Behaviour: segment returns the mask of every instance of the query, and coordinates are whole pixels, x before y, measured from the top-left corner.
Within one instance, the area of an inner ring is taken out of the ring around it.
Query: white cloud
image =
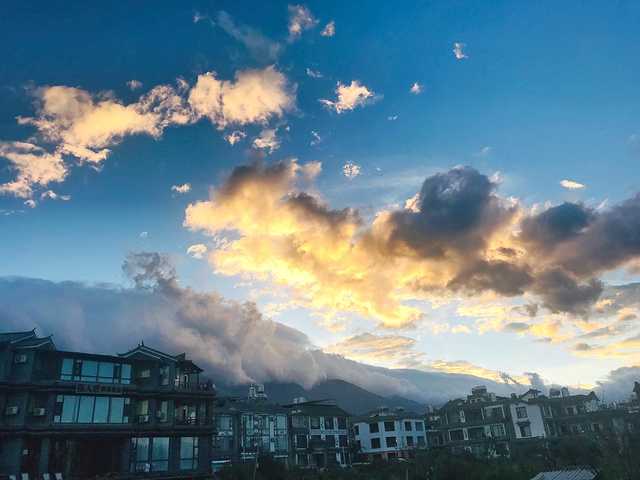
[[[226,140],[232,145],[233,145],[241,140],[246,137],[245,133],[241,131],[235,131],[230,134],[224,136],[225,140]]]
[[[326,36],[331,37],[335,35],[335,21],[330,21],[324,28],[321,33],[322,36]]]
[[[289,15],[289,41],[291,42],[300,37],[302,32],[315,27],[319,21],[315,19],[307,7],[299,5],[288,5]]]
[[[472,334],[472,332],[469,327],[462,325],[455,325],[451,330],[451,332],[455,334],[458,333],[463,333]]]
[[[489,156],[491,151],[491,147],[487,146],[482,149],[482,153],[481,153],[483,157],[485,157]]]
[[[148,236],[148,232],[144,231],[140,233],[140,238],[146,238]]]
[[[338,96],[336,103],[325,99],[318,100],[328,108],[334,110],[339,114],[345,111],[349,111],[359,106],[364,106],[374,102],[383,97],[369,90],[367,87],[360,85],[359,81],[353,80],[349,86],[338,83],[335,92]]]
[[[323,74],[321,72],[317,71],[312,71],[311,69],[307,68],[306,72],[308,76],[312,77],[313,78],[323,78]]]
[[[393,121],[397,120],[398,116],[396,115],[392,116],[389,116],[386,120]]]
[[[217,24],[227,33],[245,46],[253,58],[260,61],[276,61],[281,49],[281,44],[272,41],[263,35],[260,31],[245,25],[236,25],[227,12],[221,10],[217,17]]]
[[[322,138],[317,132],[313,131],[311,133],[314,137],[315,139],[311,141],[310,145],[314,146],[322,142],[323,140]]]
[[[0,184],[0,195],[13,195],[17,197],[26,198],[32,196],[34,185],[46,186],[53,182],[61,182],[68,176],[68,167],[59,153],[50,154],[40,147],[29,143],[19,142],[0,142],[0,157],[6,158],[10,163],[9,169],[17,172],[15,181]]]
[[[23,204],[28,206],[34,209],[37,204],[37,202],[32,199],[30,199],[23,202]],[[4,213],[4,210],[3,211]]]
[[[280,147],[280,139],[276,135],[276,129],[264,129],[261,133],[259,137],[254,140],[253,143],[254,148],[268,148],[270,153],[271,153]]]
[[[585,185],[575,182],[567,180],[563,180],[559,183],[565,188],[573,190],[574,189],[580,189],[585,188]]]
[[[70,200],[70,196],[66,195],[59,195],[53,191],[51,190],[47,190],[49,191],[46,191],[41,194],[41,198],[59,199],[65,201],[66,201]]]
[[[191,187],[189,183],[186,183],[180,186],[175,185],[171,187],[172,192],[173,191],[175,191],[178,193],[186,193],[190,191],[191,189]]]
[[[342,167],[342,171],[345,176],[351,180],[357,176],[361,173],[361,167],[357,165],[352,162],[348,162]]]
[[[207,247],[203,244],[197,244],[190,246],[187,250],[187,254],[192,254],[193,258],[199,259],[203,258],[207,251]]]
[[[411,87],[410,92],[417,95],[418,94],[422,93],[423,89],[423,87],[416,82],[415,82],[413,86]]]
[[[196,84],[189,93],[188,102],[199,117],[205,116],[221,129],[231,125],[244,125],[250,123],[266,124],[272,117],[282,116],[284,112],[293,109],[295,105],[295,85],[291,86],[284,75],[271,66],[260,70],[251,69],[235,73],[235,82],[218,80],[214,72],[210,72],[199,76]]]
[[[465,43],[455,43],[453,52],[458,59],[467,58],[469,57],[467,55],[463,53],[463,48],[467,46],[466,45]]]
[[[207,18],[206,16],[202,15],[198,12],[195,12],[194,15],[193,22],[195,23],[199,22],[199,21]]]
[[[132,91],[133,91],[142,87],[142,83],[141,82],[134,79],[128,82],[127,83],[127,84]]]

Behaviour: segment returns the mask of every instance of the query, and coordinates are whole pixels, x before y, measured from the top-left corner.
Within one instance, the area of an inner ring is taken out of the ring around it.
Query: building
[[[280,406],[267,404],[263,384],[256,387],[251,387],[248,397],[244,399],[236,399],[228,398],[220,399],[215,409],[215,417],[216,433],[212,439],[213,461],[214,471],[222,467],[225,463],[237,461],[255,461],[259,454],[271,454],[276,459],[288,466],[290,461],[289,437],[287,420],[288,410]]]
[[[309,467],[322,468],[336,466],[344,466],[350,463],[349,456],[349,441],[347,421],[349,414],[336,405],[325,403],[329,400],[307,401],[302,397],[294,399],[294,404],[284,405],[289,411],[289,423],[290,441],[292,452],[292,465],[303,467]]]
[[[548,435],[552,437],[558,437],[590,432],[601,432],[604,428],[603,420],[599,418],[599,400],[595,393],[570,395],[568,388],[557,389],[553,388],[549,392],[549,396],[539,396],[531,401],[541,409],[545,423]]]
[[[366,456],[367,460],[407,458],[410,450],[418,448],[426,448],[427,444],[424,418],[421,414],[404,412],[402,408],[397,408],[393,411],[386,407],[382,407],[378,410],[350,418],[349,422],[353,440],[357,451]]]
[[[529,401],[537,396],[538,392],[531,390],[520,396],[514,394],[510,397],[499,397],[492,393],[488,393],[486,387],[480,386],[472,389],[472,395],[447,402],[438,412],[440,417],[442,438],[446,446],[454,450],[468,450],[479,456],[509,455],[517,443],[522,443],[533,439],[546,437],[544,422],[539,407]]]
[[[34,331],[0,334],[0,403],[2,416],[0,420],[0,474],[15,475],[26,473],[32,478],[45,474],[61,473],[65,476],[86,478],[109,474],[143,474],[149,472],[165,472],[200,473],[210,471],[212,439],[216,430],[213,412],[216,392],[212,382],[200,379],[201,369],[183,355],[172,356],[141,344],[126,353],[115,356],[57,350],[51,338],[38,338]]]

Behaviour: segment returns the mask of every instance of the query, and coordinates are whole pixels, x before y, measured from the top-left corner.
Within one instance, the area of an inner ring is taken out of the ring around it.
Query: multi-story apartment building
[[[321,468],[337,465],[344,466],[349,463],[349,441],[347,419],[349,414],[336,405],[326,404],[327,400],[307,401],[301,397],[294,400],[294,404],[284,405],[289,411],[289,423],[292,453],[292,465]]]
[[[0,431],[0,474],[14,475],[26,473],[32,478],[45,474],[61,473],[66,477],[73,476],[87,478],[112,472],[116,474],[131,474],[151,472],[208,472],[211,467],[211,440],[215,431],[213,412],[216,391],[210,381],[200,381],[202,370],[183,355],[172,356],[142,345],[123,354],[113,356],[57,350],[51,338],[38,338],[34,331],[0,334]]]
[[[379,409],[362,415],[348,418],[353,440],[358,451],[366,456],[368,461],[383,459],[408,458],[409,451],[416,448],[426,448],[427,444],[426,437],[425,420],[421,414],[405,412],[400,407],[392,411],[385,406]]]
[[[595,393],[570,395],[568,388],[557,389],[553,388],[549,390],[549,396],[537,396],[531,399],[531,403],[538,405],[543,415],[548,435],[552,437],[572,435],[589,432],[600,432],[605,428],[606,420],[599,418],[599,400]]]
[[[442,437],[446,445],[454,450],[469,450],[480,456],[509,455],[515,443],[546,436],[542,415],[537,405],[530,403],[530,397],[537,394],[532,390],[520,396],[514,394],[510,397],[498,397],[492,393],[488,393],[486,387],[482,386],[472,389],[472,394],[465,397],[450,401],[438,410],[441,424]]]
[[[242,461],[255,460],[259,454],[270,454],[276,459],[288,466],[290,452],[287,420],[288,410],[280,406],[267,404],[263,385],[258,385],[256,394],[253,386],[247,399],[221,399],[215,410],[215,417],[216,433],[213,438],[213,469],[216,470],[231,461]]]

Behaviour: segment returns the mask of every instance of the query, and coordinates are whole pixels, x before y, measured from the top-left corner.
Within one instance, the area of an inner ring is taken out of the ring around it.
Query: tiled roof
[[[541,472],[530,480],[593,480],[597,478],[597,474],[594,470],[587,467],[582,468],[578,468]]]

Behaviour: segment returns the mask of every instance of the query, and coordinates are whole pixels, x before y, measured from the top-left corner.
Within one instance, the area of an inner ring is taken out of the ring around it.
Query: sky
[[[363,378],[355,362],[391,368],[471,374],[497,381],[595,387],[640,377],[640,50],[638,41],[639,2],[317,2],[180,2],[3,2],[0,7],[0,317],[6,328],[52,333],[62,347],[108,352],[129,350],[132,338],[149,338],[164,347],[188,350],[230,382],[295,379],[307,385],[325,377]],[[390,379],[378,376],[370,379],[379,386]]]

